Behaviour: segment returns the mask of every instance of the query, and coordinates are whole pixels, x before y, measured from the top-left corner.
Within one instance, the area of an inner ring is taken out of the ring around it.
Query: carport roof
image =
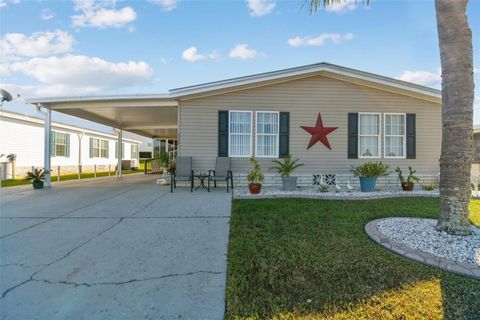
[[[39,104],[56,111],[139,134],[152,137],[175,138],[177,129],[177,109],[179,102],[199,97],[214,95],[260,86],[320,75],[386,91],[394,92],[437,103],[441,103],[441,91],[431,88],[387,77],[327,63],[318,63],[309,65],[230,79],[174,89],[164,94],[107,95],[103,96],[86,96],[25,99],[27,103]]]

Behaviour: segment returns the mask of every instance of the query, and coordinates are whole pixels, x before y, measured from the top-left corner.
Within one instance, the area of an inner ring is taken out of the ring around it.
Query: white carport
[[[167,95],[119,95],[114,96],[74,97],[27,99],[26,102],[33,104],[45,113],[45,142],[44,153],[45,187],[51,186],[50,145],[51,121],[51,111],[55,111],[118,129],[118,142],[119,154],[122,154],[122,132],[126,131],[152,138],[177,139],[178,117],[178,101]],[[118,156],[117,177],[121,177],[121,157]]]

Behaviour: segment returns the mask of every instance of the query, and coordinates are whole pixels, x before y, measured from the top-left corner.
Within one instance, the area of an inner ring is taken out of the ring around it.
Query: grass
[[[1,187],[9,187],[23,185],[31,184],[31,182],[24,179],[15,179],[13,180],[9,180],[1,181]],[[60,175],[60,181],[74,180],[78,179],[78,175],[76,174]],[[81,179],[85,179],[94,178],[94,173],[81,173]],[[122,174],[128,174],[141,173],[144,171],[134,170],[122,170]],[[108,176],[108,171],[104,172],[97,172],[96,176],[101,177]],[[57,182],[57,176],[53,174],[52,178],[52,183]],[[115,174],[115,170],[110,173],[113,177]]]
[[[233,201],[228,260],[227,302],[226,319],[439,319],[480,319],[480,281],[452,274],[420,264],[392,253],[372,242],[364,232],[364,225],[371,220],[384,217],[401,216],[436,218],[439,210],[439,200],[434,198],[405,198],[364,201],[333,201],[300,199],[238,200]],[[480,200],[471,200],[472,222],[480,226]]]

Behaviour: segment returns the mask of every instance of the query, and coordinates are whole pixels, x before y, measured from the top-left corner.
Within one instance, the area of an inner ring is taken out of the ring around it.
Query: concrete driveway
[[[179,188],[177,193],[171,194],[168,187],[161,187],[155,184],[156,176],[128,175],[119,181],[113,177],[61,183],[50,189],[34,191],[27,187],[0,189],[0,319],[223,319],[225,305],[226,257],[232,197],[221,188],[209,193],[201,189],[192,193],[186,188]]]

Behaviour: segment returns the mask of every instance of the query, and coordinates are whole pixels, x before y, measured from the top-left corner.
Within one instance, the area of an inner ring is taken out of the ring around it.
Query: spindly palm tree
[[[473,106],[474,96],[473,63],[472,33],[468,23],[466,12],[468,0],[435,0],[435,4],[442,73],[442,145],[440,163],[440,213],[437,228],[452,234],[467,234],[471,232],[469,217],[468,205],[471,194],[470,187],[470,172],[473,159]],[[346,0],[310,0],[310,13],[315,12],[322,6],[328,6]],[[364,0],[363,3],[369,4],[369,0]]]

